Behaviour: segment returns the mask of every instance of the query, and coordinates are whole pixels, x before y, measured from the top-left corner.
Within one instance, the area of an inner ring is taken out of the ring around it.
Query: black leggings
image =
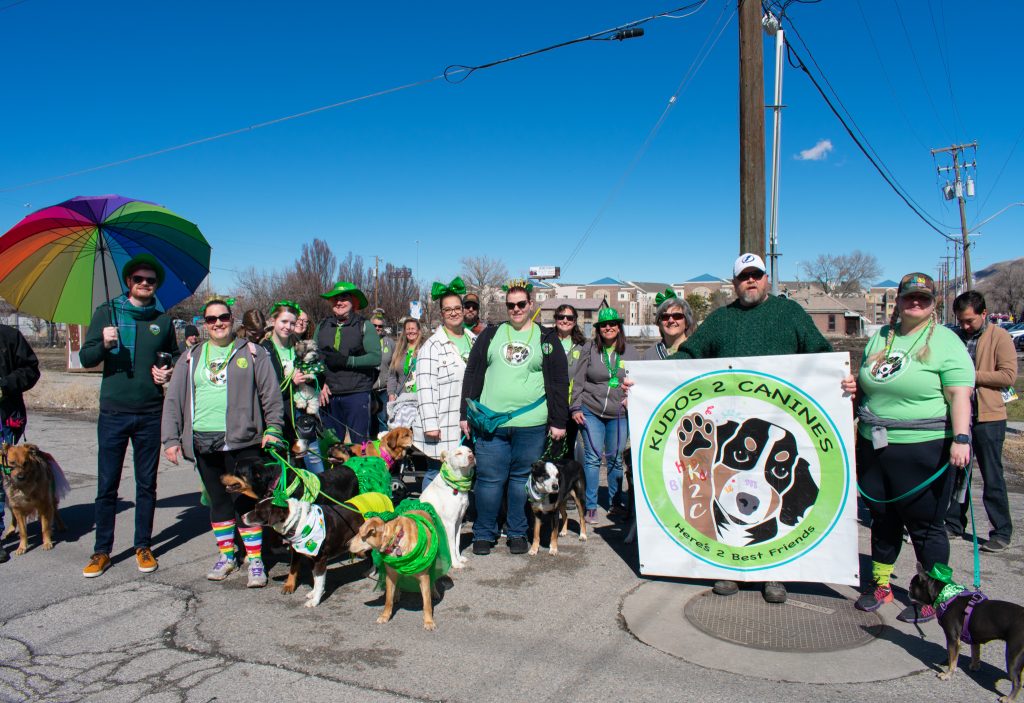
[[[257,445],[234,450],[196,454],[197,468],[204,486],[209,497],[211,522],[222,522],[236,519],[236,511],[239,516],[255,507],[255,501],[247,496],[228,493],[220,480],[221,475],[232,472],[237,465],[259,460],[261,448]]]
[[[872,560],[884,564],[895,564],[900,553],[904,526],[908,530],[918,561],[928,570],[936,563],[948,563],[950,548],[945,526],[945,514],[950,502],[956,469],[950,467],[930,485],[906,498],[892,503],[879,503],[864,499],[872,514],[871,540]],[[948,461],[951,438],[908,444],[890,444],[886,448],[875,450],[870,440],[857,436],[857,470],[859,487],[870,497],[881,500],[890,500],[913,489],[931,476]]]

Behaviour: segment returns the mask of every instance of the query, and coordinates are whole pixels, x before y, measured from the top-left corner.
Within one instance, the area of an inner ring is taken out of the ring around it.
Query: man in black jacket
[[[548,433],[555,440],[563,438],[568,417],[568,369],[565,354],[555,330],[544,328],[532,321],[531,283],[514,279],[505,288],[510,322],[483,329],[470,353],[463,381],[460,423],[464,433],[471,434],[467,401],[472,400],[497,413],[508,413],[513,415],[492,432],[474,426],[477,479],[475,489],[477,517],[473,529],[474,535],[473,554],[488,555],[498,538],[497,518],[502,498],[507,495],[507,533],[509,550],[515,555],[527,552],[526,484],[533,462],[541,458]]]
[[[362,291],[351,282],[339,281],[332,289],[320,296],[331,301],[333,315],[318,326],[314,336],[326,368],[325,382],[321,392],[322,417],[328,429],[334,429],[343,441],[347,430],[351,443],[360,443],[368,440],[370,429],[371,393],[374,382],[378,376],[381,359],[381,342],[376,330],[358,311],[367,307],[368,302]]]
[[[0,442],[7,444],[16,444],[23,435],[27,420],[27,414],[22,394],[34,387],[40,377],[38,359],[23,335],[13,327],[0,324]],[[0,535],[4,530],[4,517],[5,497],[2,483],[0,483]],[[0,563],[6,562],[9,558],[7,551],[0,546]]]

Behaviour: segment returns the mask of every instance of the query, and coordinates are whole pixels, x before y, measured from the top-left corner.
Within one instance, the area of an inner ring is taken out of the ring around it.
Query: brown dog
[[[387,522],[376,516],[365,521],[349,545],[349,551],[356,556],[362,556],[372,550],[385,554],[398,556],[409,553],[421,539],[430,539],[430,534],[421,534],[416,521],[404,516],[400,516]],[[432,596],[437,595],[431,585],[429,568],[415,575],[419,585],[423,607],[424,630],[436,630],[436,625],[433,618]],[[398,574],[393,567],[386,565],[385,600],[384,610],[376,621],[379,625],[389,621],[394,611]],[[430,520],[429,514],[421,511],[411,511]]]
[[[27,522],[35,513],[39,516],[44,550],[53,549],[51,526],[54,521],[58,530],[64,530],[65,526],[58,513],[58,477],[52,467],[56,465],[51,455],[42,451],[34,444],[21,444],[12,446],[4,446],[2,450],[4,457],[3,484],[7,497],[7,505],[13,514],[15,523],[8,528],[5,537],[17,527],[20,537],[20,545],[13,553],[20,556],[26,552],[28,545]],[[66,484],[61,474],[59,481]]]
[[[402,459],[408,449],[412,447],[413,434],[410,428],[398,427],[380,436],[379,444],[374,442],[367,442],[360,444],[336,444],[329,448],[327,458],[329,463],[333,465],[342,464],[353,456],[376,456],[383,459],[390,470],[394,464]]]

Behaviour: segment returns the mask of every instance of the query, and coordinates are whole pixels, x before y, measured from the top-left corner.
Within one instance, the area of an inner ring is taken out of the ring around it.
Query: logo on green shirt
[[[160,332],[160,326],[157,324],[150,324],[149,327],[149,331],[155,336],[159,334]]]
[[[510,341],[501,347],[501,355],[506,364],[512,367],[517,367],[522,366],[527,363],[531,355],[531,349],[529,345],[525,343],[517,341]]]
[[[900,375],[909,366],[909,362],[906,358],[906,353],[901,350],[894,350],[890,354],[875,370],[873,364],[869,371],[873,379],[879,383],[884,383],[892,380]]]

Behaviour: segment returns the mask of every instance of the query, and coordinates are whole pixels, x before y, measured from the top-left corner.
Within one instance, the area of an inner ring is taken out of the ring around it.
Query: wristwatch
[[[958,434],[953,437],[953,442],[959,444],[971,444],[971,439],[970,435],[966,434]]]

